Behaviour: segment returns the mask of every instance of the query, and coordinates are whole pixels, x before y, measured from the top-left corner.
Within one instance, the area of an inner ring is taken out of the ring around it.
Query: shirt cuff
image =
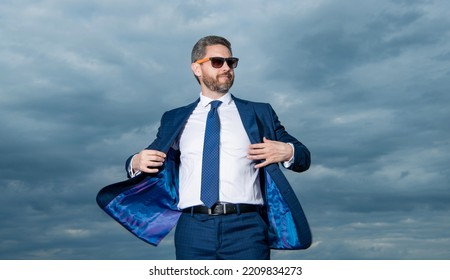
[[[141,171],[134,172],[132,167],[132,163],[133,159],[136,155],[135,155],[131,158],[130,163],[128,167],[128,171],[130,175],[131,178],[133,178],[138,175],[141,174]]]
[[[289,144],[292,148],[293,153],[291,158],[287,161],[285,161],[283,162],[283,166],[286,168],[288,168],[293,164],[294,160],[295,149],[293,144],[291,143],[286,143]]]

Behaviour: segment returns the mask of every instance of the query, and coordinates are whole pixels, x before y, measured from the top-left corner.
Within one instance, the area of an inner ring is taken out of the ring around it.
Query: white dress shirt
[[[222,103],[218,108],[218,112],[221,124],[220,141],[220,163],[219,198],[220,202],[229,203],[242,203],[262,205],[263,201],[260,188],[258,169],[255,169],[255,163],[247,158],[250,141],[242,123],[240,116],[231,95],[228,93],[219,99]],[[180,161],[179,193],[180,199],[178,206],[180,209],[203,204],[200,199],[203,147],[207,115],[210,109],[210,102],[213,100],[200,94],[200,101],[189,118],[177,142],[174,146],[175,149],[179,149],[181,154]]]
[[[255,167],[256,163],[251,160],[247,159],[250,141],[242,123],[239,113],[230,92],[219,99],[223,103],[217,108],[221,124],[220,140],[219,201],[225,203],[241,203],[263,205],[263,200],[260,187],[259,172]],[[209,112],[211,99],[200,94],[200,101],[188,119],[186,124],[172,148],[180,150],[179,189],[179,202],[178,207],[182,209],[203,204],[200,199],[203,147],[207,116]],[[294,162],[294,155],[290,160],[282,163],[287,169]],[[130,161],[129,172],[133,178],[141,172],[134,173]],[[288,142],[293,150],[294,146]]]

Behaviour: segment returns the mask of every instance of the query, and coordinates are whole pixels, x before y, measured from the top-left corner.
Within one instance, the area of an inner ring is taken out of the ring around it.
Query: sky
[[[34,260],[111,259],[174,259],[173,232],[157,247],[146,244],[129,233],[102,211],[95,202],[96,193],[105,186],[126,179],[124,164],[128,156],[141,150],[154,140],[161,116],[167,110],[190,103],[198,97],[200,90],[190,69],[190,53],[197,40],[206,35],[221,35],[231,40],[234,55],[240,59],[231,93],[240,98],[270,103],[287,130],[311,150],[312,167],[304,173],[285,172],[303,206],[313,233],[313,245],[306,251],[273,251],[272,259],[327,260],[450,259],[450,94],[450,2],[445,0],[361,0],[211,1],[66,0],[1,0],[0,8],[0,259]]]

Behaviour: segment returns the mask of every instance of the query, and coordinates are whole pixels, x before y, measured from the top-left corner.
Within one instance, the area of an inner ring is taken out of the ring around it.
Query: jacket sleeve
[[[159,150],[159,145],[161,137],[161,128],[165,117],[167,113],[168,112],[164,113],[161,119],[160,124],[156,138],[146,149],[150,149]],[[136,153],[128,157],[128,158],[125,163],[125,168],[127,175],[128,179],[129,178],[135,177],[131,175],[131,161],[134,155],[138,154]]]
[[[294,145],[294,161],[292,165],[288,169],[292,170],[296,172],[302,172],[308,170],[310,166],[311,160],[311,156],[310,152],[307,147],[294,137],[287,132],[284,127],[279,120],[278,117],[273,109],[269,103],[268,108],[270,111],[272,118],[273,129],[274,129],[276,136],[276,141],[280,141],[286,143],[290,143]]]

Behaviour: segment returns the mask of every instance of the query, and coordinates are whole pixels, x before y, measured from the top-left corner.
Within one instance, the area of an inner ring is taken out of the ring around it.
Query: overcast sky
[[[0,259],[174,259],[173,232],[156,248],[134,237],[108,216],[96,205],[95,196],[102,187],[125,179],[124,163],[127,157],[153,142],[162,112],[191,102],[198,97],[199,88],[190,70],[190,54],[192,47],[199,38],[211,34],[224,36],[232,42],[234,55],[240,58],[232,93],[241,98],[271,103],[287,130],[307,146],[312,154],[312,167],[302,174],[286,172],[308,216],[314,239],[313,247],[304,251],[273,251],[273,259],[450,259],[450,16],[450,2],[446,0],[393,0],[353,1],[349,0],[231,1],[46,0],[1,0],[0,9]]]

